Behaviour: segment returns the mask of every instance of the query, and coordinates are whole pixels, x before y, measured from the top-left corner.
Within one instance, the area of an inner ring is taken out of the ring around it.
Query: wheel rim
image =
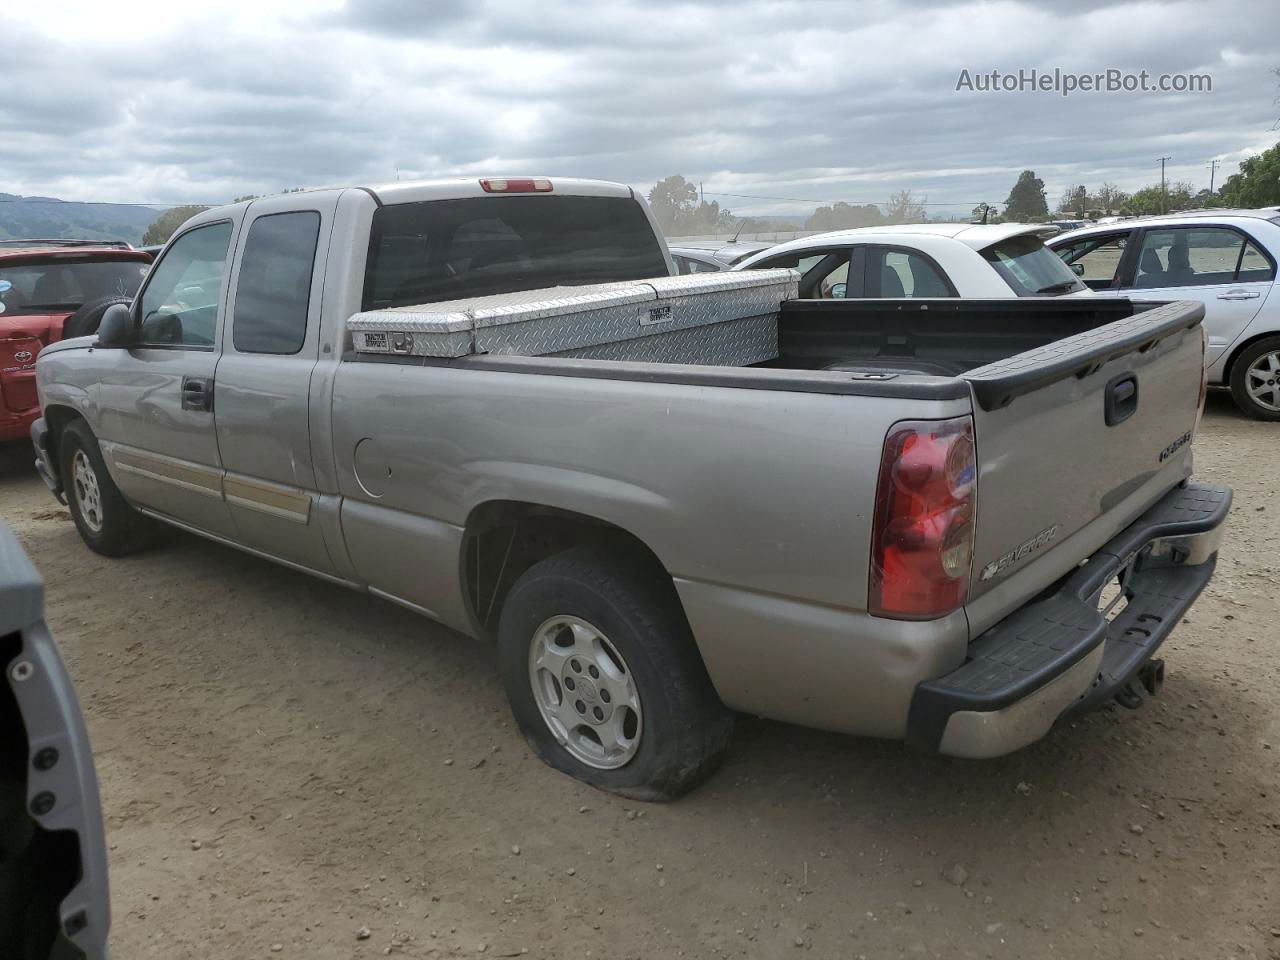
[[[104,521],[100,487],[92,464],[83,450],[76,450],[73,459],[73,490],[82,520],[91,531],[96,533],[101,531]]]
[[[602,632],[584,620],[570,616],[556,616],[545,621],[534,633],[529,656],[529,675],[534,698],[544,722],[560,744],[578,761],[597,769],[616,769],[628,763],[639,749],[642,732],[642,713],[640,700],[631,671],[615,647]]]
[[[1264,354],[1256,359],[1246,371],[1245,382],[1246,389],[1251,399],[1260,406],[1270,411],[1280,412],[1280,351]]]

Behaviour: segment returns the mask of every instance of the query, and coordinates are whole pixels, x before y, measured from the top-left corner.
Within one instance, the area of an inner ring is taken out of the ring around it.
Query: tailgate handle
[[[1106,386],[1105,403],[1105,421],[1107,426],[1114,426],[1129,418],[1136,411],[1138,403],[1138,384],[1136,376],[1131,373],[1125,373],[1111,380]]]

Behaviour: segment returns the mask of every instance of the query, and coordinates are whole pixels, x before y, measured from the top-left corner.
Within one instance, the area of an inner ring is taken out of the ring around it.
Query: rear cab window
[[[1054,296],[1072,293],[1087,288],[1059,256],[1047,248],[1039,238],[1031,235],[1018,235],[998,242],[982,250],[981,254],[1018,296]]]
[[[385,206],[374,211],[363,297],[363,310],[420,304],[546,287],[640,280],[669,274],[663,249],[641,206],[630,198],[567,196],[502,196],[426,201]]]

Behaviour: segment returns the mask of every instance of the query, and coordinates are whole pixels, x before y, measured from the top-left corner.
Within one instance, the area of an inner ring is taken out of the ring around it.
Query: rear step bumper
[[[921,750],[981,759],[1009,753],[1043,737],[1056,722],[1104,704],[1119,695],[1131,706],[1141,681],[1154,689],[1156,671],[1146,665],[1211,578],[1232,495],[1229,488],[1189,482],[1171,492],[1055,587],[972,641],[966,662],[952,673],[917,686],[908,717],[907,741]],[[1127,605],[1109,622],[1099,607],[1100,593],[1119,575]]]

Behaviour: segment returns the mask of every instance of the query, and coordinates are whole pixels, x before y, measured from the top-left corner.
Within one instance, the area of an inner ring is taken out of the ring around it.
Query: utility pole
[[[1221,161],[1215,159],[1210,162],[1211,176],[1209,190],[1211,194],[1213,193],[1216,170]]]
[[[1172,157],[1166,156],[1157,159],[1161,165],[1161,179],[1162,213],[1167,213],[1167,194],[1165,174],[1165,163]]]

